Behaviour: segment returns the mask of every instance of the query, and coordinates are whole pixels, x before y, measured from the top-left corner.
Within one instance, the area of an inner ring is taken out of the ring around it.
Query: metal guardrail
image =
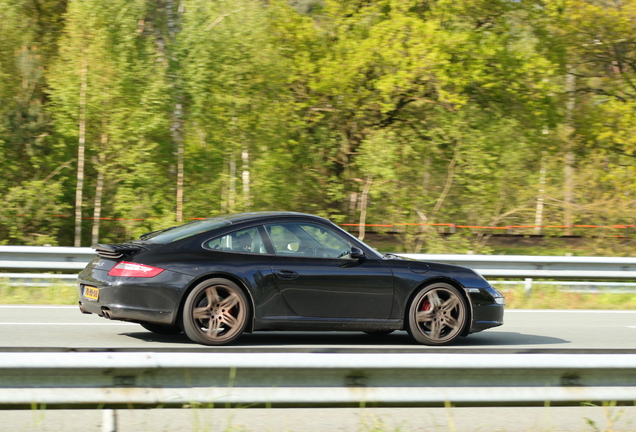
[[[533,288],[537,288],[541,286],[549,286],[557,289],[561,291],[581,293],[595,293],[618,294],[636,293],[636,283],[627,282],[573,281],[539,281],[527,278],[522,281],[518,280],[514,281],[490,280],[491,285],[504,292],[511,286],[523,286],[525,292],[529,294]],[[0,283],[6,283],[10,286],[19,287],[49,287],[58,285],[73,286],[77,284],[77,274],[23,273],[0,273]]]
[[[339,406],[440,406],[449,403],[460,406],[559,405],[577,405],[583,402],[611,401],[631,404],[636,398],[636,354],[427,354],[381,353],[351,354],[295,353],[287,354],[263,353],[256,356],[250,353],[16,353],[0,353],[0,407],[13,409],[26,408],[44,404],[48,407],[93,408],[99,407],[204,406],[280,406],[284,407]]]
[[[636,258],[604,257],[572,257],[550,256],[518,256],[496,255],[469,255],[447,254],[399,254],[406,257],[423,260],[459,265],[471,268],[488,278],[505,278],[509,277],[520,278],[571,279],[585,280],[598,279],[617,280],[632,279],[636,280]]]
[[[587,280],[599,279],[612,280],[636,280],[636,258],[596,257],[519,256],[492,255],[426,254],[399,254],[402,256],[429,261],[459,265],[471,268],[488,278],[533,278]],[[0,246],[0,271],[22,271],[27,270],[40,271],[79,272],[95,255],[94,250],[87,248],[20,246]]]
[[[90,248],[60,247],[28,246],[0,246],[0,270],[33,270],[46,271],[77,272],[83,269],[89,261],[95,257],[95,251]]]

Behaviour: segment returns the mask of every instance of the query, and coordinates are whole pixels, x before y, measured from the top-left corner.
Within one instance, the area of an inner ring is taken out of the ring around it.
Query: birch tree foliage
[[[60,159],[61,153],[51,140],[51,118],[45,107],[46,69],[55,53],[57,36],[61,27],[59,6],[62,1],[48,0],[37,3],[26,0],[1,0],[0,5],[0,114],[0,164],[3,174],[0,178],[0,195],[5,203],[0,218],[0,237],[13,244],[58,244],[57,233],[64,220],[50,216],[61,214],[65,210],[63,181],[68,167]],[[27,202],[33,197],[38,198],[32,203]]]
[[[180,189],[181,160],[185,165],[184,218],[255,210],[297,210],[327,216],[338,222],[408,224],[403,240],[409,251],[478,251],[487,246],[486,237],[465,229],[466,236],[441,237],[431,223],[453,223],[482,226],[563,224],[564,208],[574,213],[574,224],[633,224],[636,204],[636,69],[636,0],[602,1],[380,0],[272,0],[203,1],[0,0],[0,168],[0,194],[6,204],[0,215],[0,242],[39,244],[72,244],[72,218],[50,218],[43,212],[73,214],[73,194],[81,192],[82,245],[95,235],[103,242],[117,242],[175,223],[175,184]],[[75,185],[81,128],[86,149],[84,185]],[[563,191],[566,177],[573,180],[574,197]],[[184,160],[174,151],[183,136]],[[97,222],[86,219],[100,217],[125,219]]]
[[[26,0],[1,0],[0,5],[0,31],[3,36],[0,42],[0,160],[5,174],[0,181],[0,193],[13,184],[35,178],[44,178],[54,169],[56,156],[49,146],[50,124],[50,117],[44,106],[45,68],[50,62],[55,50],[56,25],[52,24],[59,15],[55,11],[55,6],[60,2],[53,0],[45,1],[39,6],[50,15],[34,17],[30,10],[33,4]]]
[[[633,136],[636,131],[636,41],[634,34],[636,28],[636,2],[628,0],[619,2],[592,1],[588,2],[566,1],[557,6],[550,5],[554,37],[563,52],[567,53],[576,81],[575,95],[577,102],[571,130],[561,131],[562,135],[571,142],[576,153],[578,174],[575,182],[576,192],[576,223],[585,224],[602,219],[607,224],[633,223],[634,219],[625,215],[632,215],[636,204],[636,189],[632,179],[636,171],[636,141]]]
[[[0,209],[0,236],[2,244],[43,246],[44,245],[58,245],[57,233],[65,221],[58,215],[64,215],[70,207],[63,202],[63,186],[59,182],[45,181],[27,181],[17,186],[11,187],[4,196],[5,203]]]
[[[469,225],[484,226],[497,226],[503,221],[520,224],[532,214],[540,160],[531,137],[519,133],[519,123],[503,116],[497,117],[475,106],[468,105],[458,112],[441,111],[425,125],[415,125],[411,128],[393,128],[373,135],[361,144],[356,160],[359,170],[371,184],[369,189],[368,212],[373,221],[396,224],[407,223],[404,241],[409,251],[447,252],[460,249],[477,251],[484,250],[484,239],[458,236],[444,238],[439,236],[437,227],[430,224],[461,220]]]
[[[301,17],[280,2],[274,4],[274,33],[293,63],[291,80],[299,116],[303,121],[307,135],[301,135],[304,148],[295,155],[308,165],[325,167],[308,180],[305,190],[311,190],[313,184],[327,192],[323,209],[332,216],[346,211],[351,193],[361,193],[361,183],[351,180],[358,177],[355,160],[368,135],[382,129],[418,123],[427,135],[426,128],[443,121],[442,111],[459,112],[473,105],[489,111],[495,118],[504,112],[518,117],[521,125],[539,135],[540,125],[545,123],[553,87],[549,79],[555,68],[538,50],[539,42],[524,21],[534,13],[533,6],[508,2],[417,2],[388,0],[380,2],[327,2],[315,17]]]
[[[187,127],[186,182],[186,213],[198,215],[215,214],[221,211],[235,212],[274,205],[278,196],[278,190],[285,186],[285,159],[277,155],[285,145],[289,98],[285,85],[285,65],[267,33],[266,12],[261,2],[250,0],[232,2],[193,1],[188,3],[184,17],[180,43],[185,85],[189,99],[190,110]],[[218,200],[211,200],[209,196],[217,196]]]
[[[150,215],[155,213],[150,185],[162,185],[161,175],[155,168],[153,153],[157,148],[162,128],[166,130],[163,71],[156,59],[152,37],[148,36],[145,26],[146,4],[142,1],[123,1],[105,2],[94,0],[75,0],[69,5],[65,35],[61,43],[60,56],[50,75],[52,108],[58,130],[72,149],[76,148],[80,127],[80,114],[84,111],[89,182],[86,187],[91,189],[87,196],[93,200],[97,189],[104,188],[104,197],[109,213],[125,217],[131,217],[130,205],[117,199],[118,195],[130,196],[121,189],[133,189],[135,197],[135,215]],[[85,106],[81,106],[81,93],[82,79],[86,80]],[[92,209],[94,204],[86,199],[85,208]],[[139,208],[140,202],[149,206],[144,209]],[[84,217],[94,216],[86,211]],[[94,182],[101,178],[101,186]]]
[[[563,15],[559,17],[563,25],[561,37],[575,58],[575,67],[580,83],[577,87],[577,92],[586,95],[589,102],[582,114],[587,115],[586,122],[581,122],[582,132],[588,135],[593,135],[594,144],[614,153],[630,156],[636,156],[636,118],[634,111],[636,104],[636,2],[632,0],[618,2],[565,2]]]

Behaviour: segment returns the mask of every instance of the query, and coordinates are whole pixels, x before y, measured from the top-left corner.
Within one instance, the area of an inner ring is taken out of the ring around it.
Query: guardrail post
[[[524,290],[525,292],[526,297],[530,296],[532,288],[533,279],[531,278],[525,278]]]
[[[102,432],[117,432],[117,419],[116,410],[112,409],[103,409],[102,412],[103,416],[102,425]]]

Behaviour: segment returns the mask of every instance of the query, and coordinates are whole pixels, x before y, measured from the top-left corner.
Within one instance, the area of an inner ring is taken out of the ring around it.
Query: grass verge
[[[499,287],[506,299],[506,308],[513,309],[569,309],[616,310],[632,310],[636,309],[636,293],[624,293],[594,292],[586,293],[566,291],[558,288],[558,286],[544,285],[534,287],[528,296],[521,283],[519,286],[513,286]],[[496,282],[492,284],[497,288]]]
[[[6,282],[0,282],[0,304],[12,304],[16,305],[20,304],[41,305],[76,305],[78,300],[77,286],[73,285],[61,283],[43,287],[41,286],[11,286]]]
[[[572,292],[561,290],[558,286],[544,285],[534,287],[529,296],[525,293],[522,282],[518,285],[497,286],[496,282],[492,282],[494,286],[504,293],[506,300],[506,308],[511,309],[594,309],[636,310],[636,293],[611,293],[607,292],[589,293]],[[77,288],[73,285],[59,283],[47,287],[17,286],[10,286],[6,283],[0,282],[0,304],[66,305],[76,305],[78,300]]]

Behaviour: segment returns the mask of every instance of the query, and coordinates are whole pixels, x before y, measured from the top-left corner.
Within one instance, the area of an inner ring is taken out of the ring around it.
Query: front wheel
[[[468,320],[467,305],[457,288],[445,283],[437,283],[422,289],[416,296],[409,307],[408,316],[409,333],[419,342],[426,345],[445,345],[450,343],[460,336]]]
[[[191,340],[206,345],[223,345],[231,343],[239,337],[247,326],[249,313],[247,299],[243,291],[234,283],[225,279],[216,278],[202,282],[193,289],[188,296],[184,305],[183,316],[184,331]]]

